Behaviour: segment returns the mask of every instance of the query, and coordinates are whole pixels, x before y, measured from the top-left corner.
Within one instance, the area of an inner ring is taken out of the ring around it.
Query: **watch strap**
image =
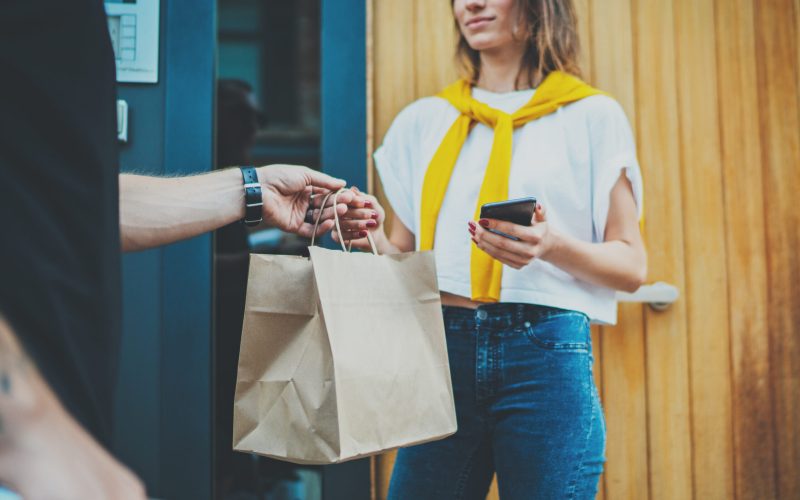
[[[245,196],[245,216],[242,222],[248,226],[255,226],[261,223],[263,219],[263,198],[260,181],[259,182],[256,168],[250,166],[240,167],[243,179]]]

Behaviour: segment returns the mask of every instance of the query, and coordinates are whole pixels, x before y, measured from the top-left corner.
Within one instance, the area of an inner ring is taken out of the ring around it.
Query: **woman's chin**
[[[477,35],[468,39],[468,43],[471,48],[476,51],[485,51],[500,48],[505,45],[503,41],[498,40],[496,36],[489,36]]]

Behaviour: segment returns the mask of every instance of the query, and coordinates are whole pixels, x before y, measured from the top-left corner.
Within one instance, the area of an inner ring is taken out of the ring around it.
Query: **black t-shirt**
[[[0,10],[0,313],[7,318],[30,356],[68,409],[102,442],[109,443],[113,390],[115,385],[121,320],[120,249],[118,209],[118,156],[116,133],[114,60],[102,0],[3,0]]]

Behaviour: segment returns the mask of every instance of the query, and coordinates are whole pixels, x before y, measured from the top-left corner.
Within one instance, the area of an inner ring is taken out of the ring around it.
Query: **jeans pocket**
[[[539,319],[535,322],[526,321],[524,325],[524,331],[527,338],[536,346],[543,349],[553,351],[589,353],[591,348],[591,337],[589,321],[586,315],[578,312],[565,312]]]

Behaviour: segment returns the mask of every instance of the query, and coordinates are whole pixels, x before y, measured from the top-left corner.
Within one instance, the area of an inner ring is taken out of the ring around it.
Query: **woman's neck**
[[[521,72],[522,58],[524,54],[525,48],[522,44],[515,44],[506,47],[480,51],[480,73],[477,83],[477,87],[493,92],[500,93],[529,88],[528,75]]]

